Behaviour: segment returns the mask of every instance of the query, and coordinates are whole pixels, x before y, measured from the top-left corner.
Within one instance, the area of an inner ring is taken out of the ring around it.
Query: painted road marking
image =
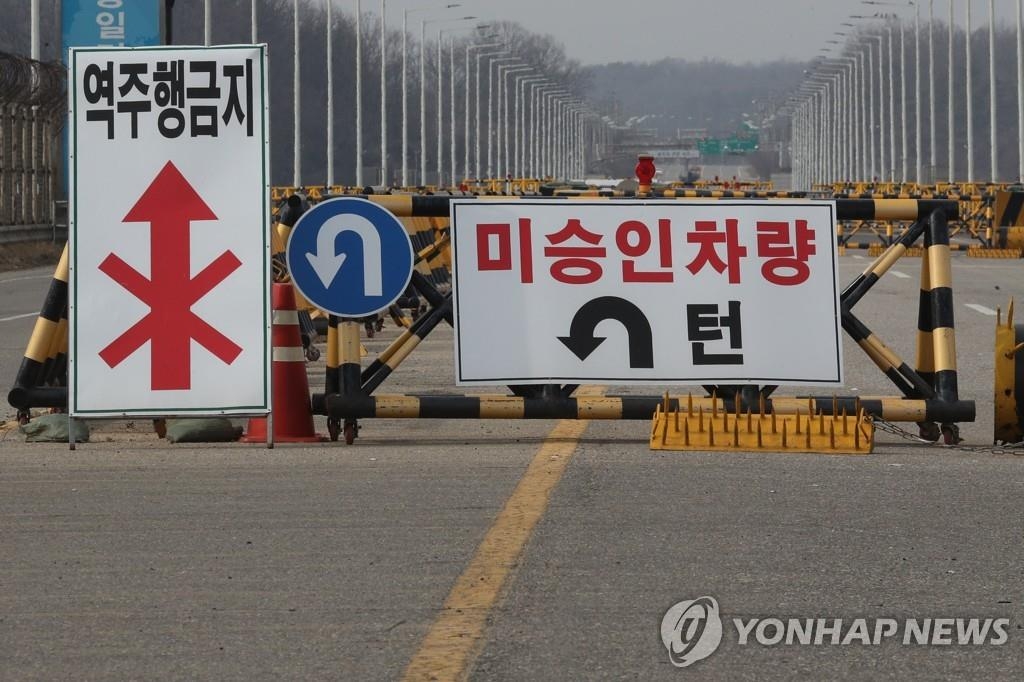
[[[904,279],[909,279],[912,277],[907,274],[900,271],[892,270],[894,271],[890,271],[893,276],[897,278]]]
[[[479,650],[487,620],[536,525],[545,512],[551,495],[567,468],[577,448],[579,440],[590,422],[586,420],[562,420],[551,431],[479,546],[469,564],[456,581],[441,610],[404,673],[403,680],[445,680],[462,679],[472,664]],[[586,387],[578,395],[598,395],[604,390],[598,387]]]
[[[4,279],[0,279],[0,284],[4,284],[14,282],[34,280],[43,279],[52,279],[52,274],[45,274],[43,275],[22,276]]]
[[[863,260],[866,258],[865,257],[858,254],[854,254],[853,256],[852,254],[852,258],[856,260]]]
[[[0,322],[5,322],[17,320],[31,317],[36,316],[36,317],[40,314],[37,312],[32,313],[28,313],[5,317],[0,317]]]
[[[971,309],[984,315],[991,316],[997,316],[997,311],[987,307],[977,304],[969,303],[964,305]]]

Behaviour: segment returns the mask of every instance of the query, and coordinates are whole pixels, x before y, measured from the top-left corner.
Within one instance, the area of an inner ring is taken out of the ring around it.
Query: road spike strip
[[[1007,312],[1007,320],[1006,324],[1008,330],[1013,328],[1014,306],[1014,300],[1011,298],[1008,305]]]
[[[693,398],[692,393],[688,393],[688,416],[693,417]]]
[[[758,450],[800,452],[867,454],[872,450],[874,431],[859,400],[854,412],[833,400],[833,405],[839,409],[838,414],[826,414],[826,409],[819,409],[813,400],[807,402],[808,414],[804,414],[802,402],[794,412],[781,414],[771,411],[755,419],[753,411],[747,408],[744,428],[742,405],[735,405],[735,411],[723,405],[721,410],[716,409],[717,403],[713,401],[711,409],[705,412],[706,402],[699,402],[696,411],[692,410],[693,399],[688,396],[685,414],[682,409],[682,398],[674,399],[670,395],[655,405],[650,441],[651,449],[678,450]]]

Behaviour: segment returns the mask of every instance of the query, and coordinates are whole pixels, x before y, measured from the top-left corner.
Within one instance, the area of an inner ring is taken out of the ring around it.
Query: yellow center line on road
[[[481,646],[488,616],[500,597],[538,521],[542,518],[551,495],[570,463],[589,420],[562,420],[550,432],[479,546],[469,564],[457,580],[438,615],[402,676],[405,681],[458,680],[466,678]],[[576,394],[593,396],[603,394],[603,387],[584,387]]]

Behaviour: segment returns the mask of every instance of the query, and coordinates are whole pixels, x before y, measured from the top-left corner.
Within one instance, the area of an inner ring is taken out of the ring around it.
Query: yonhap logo
[[[669,658],[673,665],[683,668],[691,665],[710,656],[719,646],[722,638],[723,630],[717,601],[713,597],[705,596],[697,599],[679,602],[669,608],[662,619],[661,628],[661,639],[669,654]]]
[[[1003,646],[1009,641],[1010,619],[1003,617],[903,617],[848,618],[836,617],[780,617],[731,618],[733,643],[740,647],[756,645],[763,648],[798,646],[829,647],[846,647],[851,645],[874,646],[892,643],[908,646]],[[723,623],[716,598],[703,596],[696,599],[678,602],[669,608],[662,618],[660,632],[662,641],[674,666],[684,669],[712,655],[719,647],[730,622]]]

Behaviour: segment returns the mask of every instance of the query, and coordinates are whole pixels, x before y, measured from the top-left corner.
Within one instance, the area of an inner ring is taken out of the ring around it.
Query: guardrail
[[[57,242],[67,238],[67,226],[58,226],[51,224],[39,224],[37,225],[12,225],[0,226],[0,245],[25,242]]]

